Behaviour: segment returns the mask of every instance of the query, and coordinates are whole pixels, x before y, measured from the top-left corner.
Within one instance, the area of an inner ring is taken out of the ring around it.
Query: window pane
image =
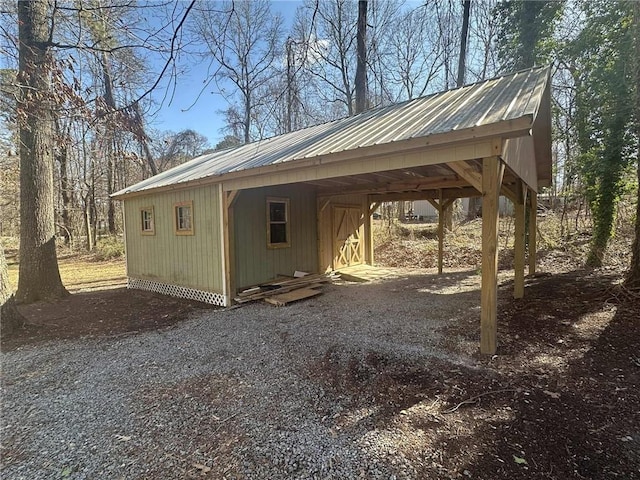
[[[270,243],[272,244],[283,243],[287,243],[286,224],[270,224]]]
[[[270,222],[286,222],[286,203],[282,202],[272,202],[269,204],[270,208]]]

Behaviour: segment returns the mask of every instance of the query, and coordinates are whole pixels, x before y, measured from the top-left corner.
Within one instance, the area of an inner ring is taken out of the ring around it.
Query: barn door
[[[363,241],[364,231],[363,225],[361,221],[362,213],[360,207],[340,206],[333,206],[333,226],[334,260],[334,269],[337,269],[348,266],[362,264],[364,261],[364,245]]]

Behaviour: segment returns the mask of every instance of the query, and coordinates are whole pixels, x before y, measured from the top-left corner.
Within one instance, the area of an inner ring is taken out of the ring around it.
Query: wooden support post
[[[504,170],[504,165],[498,157],[483,158],[482,187],[482,275],[481,298],[481,334],[480,349],[483,354],[495,354],[497,346],[497,276],[498,254],[498,220],[500,187]]]
[[[235,242],[234,237],[234,210],[233,206],[237,198],[239,191],[222,192],[222,205],[221,205],[223,221],[224,255],[224,266],[225,286],[226,306],[232,306],[235,294],[235,263],[234,246]]]
[[[527,187],[519,180],[514,200],[515,226],[514,255],[514,268],[515,272],[514,287],[514,298],[523,298],[524,294],[524,279],[525,257],[525,220]]]
[[[443,253],[445,228],[445,210],[443,205],[442,190],[440,190],[440,196],[438,202],[438,274],[443,274]]]
[[[364,217],[365,233],[365,263],[369,265],[373,266],[374,262],[374,252],[373,229],[372,216],[379,205],[378,201],[372,204],[367,195],[367,199],[364,205],[365,209],[364,211],[365,219]]]
[[[530,202],[529,219],[529,275],[533,275],[536,271],[537,249],[537,193],[531,189],[529,197]]]

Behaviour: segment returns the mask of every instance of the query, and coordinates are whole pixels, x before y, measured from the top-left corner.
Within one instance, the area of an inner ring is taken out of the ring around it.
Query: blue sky
[[[227,104],[222,95],[215,93],[216,88],[213,83],[207,88],[203,88],[208,79],[207,62],[189,66],[191,71],[178,75],[175,91],[167,91],[166,86],[154,92],[152,96],[156,102],[162,102],[162,106],[151,123],[152,127],[159,130],[170,130],[176,132],[187,129],[192,129],[206,136],[212,147],[223,138],[224,134],[220,131],[223,127],[222,116],[217,112],[226,108]],[[288,30],[292,22],[296,9],[303,2],[295,0],[288,1],[272,1],[272,12],[282,14],[284,22],[284,32]]]

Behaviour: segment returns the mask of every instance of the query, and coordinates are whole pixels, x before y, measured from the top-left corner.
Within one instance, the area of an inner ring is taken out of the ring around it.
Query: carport
[[[428,97],[429,101],[415,106],[408,102],[393,115],[385,115],[385,109],[368,112],[354,118],[354,124],[313,145],[312,151],[299,161],[281,162],[226,174],[222,184],[228,213],[239,190],[286,183],[303,183],[317,188],[319,215],[331,195],[367,194],[369,209],[366,213],[365,232],[370,231],[370,216],[380,202],[427,199],[435,203],[440,212],[449,207],[456,198],[478,196],[482,198],[482,244],[481,353],[495,354],[497,343],[497,272],[498,201],[501,194],[512,200],[515,208],[514,298],[523,298],[526,256],[525,215],[528,207],[528,272],[534,274],[536,261],[536,198],[539,188],[551,184],[551,129],[549,68],[538,68]],[[364,257],[368,264],[374,261],[370,235],[365,234]],[[440,215],[440,238],[442,242],[442,215]]]
[[[205,186],[218,188],[224,295],[227,305],[235,293],[239,259],[251,256],[255,247],[235,237],[250,222],[249,214],[257,209],[264,213],[264,203],[256,207],[255,194],[260,191],[267,200],[267,218],[270,201],[282,204],[283,211],[289,208],[289,200],[268,192],[289,192],[301,196],[314,192],[316,204],[318,270],[330,269],[342,264],[373,263],[373,247],[371,239],[371,215],[380,202],[427,199],[442,213],[459,197],[482,197],[481,353],[492,354],[496,352],[498,215],[499,195],[505,195],[513,201],[515,209],[515,270],[514,297],[523,297],[526,256],[526,212],[529,205],[529,240],[528,271],[534,273],[536,260],[536,196],[539,188],[551,184],[551,129],[549,68],[534,68],[528,70],[395,105],[371,110],[358,115],[200,157],[118,193],[120,198]],[[281,246],[290,247],[288,231]],[[441,213],[440,218],[440,240],[444,232]]]

